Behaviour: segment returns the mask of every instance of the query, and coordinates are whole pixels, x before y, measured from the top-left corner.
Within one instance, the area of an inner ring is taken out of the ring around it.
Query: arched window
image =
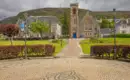
[[[76,8],[73,8],[73,14],[76,14]]]

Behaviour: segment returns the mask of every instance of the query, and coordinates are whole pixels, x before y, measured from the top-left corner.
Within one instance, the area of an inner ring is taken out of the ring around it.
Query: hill
[[[64,17],[64,13],[65,11],[68,17],[69,20],[70,12],[70,8],[41,8],[39,9],[35,9],[22,12],[21,12],[16,16],[10,17],[5,19],[1,21],[0,22],[1,23],[16,23],[16,22],[18,19],[19,18],[25,19],[24,18],[23,14],[26,13],[27,13],[32,16],[47,16],[51,15],[52,16],[57,16],[60,20],[63,15]],[[90,14],[97,18],[102,18],[106,17],[109,18],[113,18],[113,12],[111,11],[105,11],[107,12],[103,11],[95,11],[97,12],[93,11],[90,11]],[[127,18],[130,17],[130,11],[117,11],[117,18],[122,18],[123,17]],[[85,15],[88,10],[83,9],[79,9],[79,15],[80,21],[84,15]]]
[[[1,23],[16,23],[17,19],[20,18],[24,19],[24,13],[27,13],[31,16],[49,16],[49,15],[58,17],[59,19],[64,16],[64,13],[65,11],[69,19],[70,13],[70,8],[42,8],[40,9],[36,9],[23,12],[21,12],[16,16],[7,18],[1,21]],[[84,16],[87,10],[83,9],[79,9],[79,14],[80,18]]]

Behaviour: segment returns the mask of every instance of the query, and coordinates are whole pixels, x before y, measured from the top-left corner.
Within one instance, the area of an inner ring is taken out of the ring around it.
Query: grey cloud
[[[0,0],[0,18],[4,16],[13,16],[18,14],[19,12],[31,9],[33,9],[47,7],[69,7],[70,3],[74,2],[71,0]],[[130,10],[130,0],[77,0],[79,2],[80,6],[80,8],[83,8],[88,9],[94,11],[99,11],[103,10],[101,11],[105,10],[105,11],[109,10],[109,11],[113,9],[113,8],[117,8],[119,10]],[[73,0],[75,1],[77,1],[75,0]]]

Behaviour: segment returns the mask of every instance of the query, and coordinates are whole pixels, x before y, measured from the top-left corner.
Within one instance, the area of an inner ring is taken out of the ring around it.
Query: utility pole
[[[116,59],[116,9],[115,8],[113,9],[114,15],[114,59]]]
[[[25,45],[25,49],[24,53],[25,55],[25,59],[27,59],[27,43],[26,45],[27,39],[26,41],[27,35],[27,18],[28,14],[26,13],[24,14],[25,20],[25,24],[24,28],[25,40],[24,38]]]

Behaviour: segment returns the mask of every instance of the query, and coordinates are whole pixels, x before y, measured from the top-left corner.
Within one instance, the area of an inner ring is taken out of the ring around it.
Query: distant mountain
[[[0,21],[0,23],[6,23],[4,24],[9,23],[16,23],[17,19],[17,16],[11,16],[13,17],[9,17],[4,19]]]
[[[35,9],[22,12],[21,12],[16,16],[10,17],[5,19],[1,21],[0,22],[1,23],[16,23],[16,22],[19,18],[24,19],[24,18],[23,14],[26,13],[27,13],[31,16],[47,16],[51,15],[52,16],[56,16],[60,19],[64,14],[65,11],[68,16],[69,19],[70,13],[70,8],[41,8],[39,9]],[[97,18],[105,17],[109,18],[113,18],[113,12],[111,11],[105,11],[107,12],[103,11],[90,11],[90,14]],[[125,17],[130,17],[130,11],[117,11],[117,16],[118,18]],[[88,10],[83,9],[79,9],[79,16],[80,20],[81,20]]]

